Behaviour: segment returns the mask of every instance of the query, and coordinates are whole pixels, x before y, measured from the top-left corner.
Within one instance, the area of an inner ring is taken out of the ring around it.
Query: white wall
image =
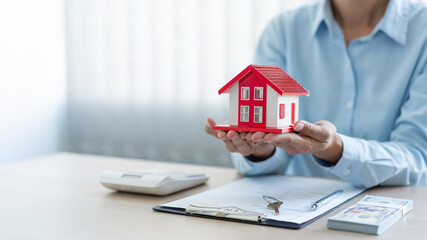
[[[230,89],[228,95],[229,93],[229,124],[232,125],[238,125],[239,119],[239,111],[240,113],[239,104],[239,82],[236,82]]]
[[[266,104],[267,111],[266,114],[266,127],[276,127],[279,125],[277,124],[278,118],[278,108],[278,95],[276,91],[268,85],[267,86],[267,94],[266,99],[267,97]]]
[[[0,1],[0,163],[42,155],[60,150],[64,147],[65,131],[65,94],[64,39],[63,2],[51,0],[14,0],[12,1]]]
[[[283,119],[278,118],[278,126],[288,126],[292,124],[291,119],[292,121],[292,103],[295,103],[295,122],[298,121],[299,113],[299,96],[297,95],[285,95],[283,96],[279,96],[278,101],[278,103],[276,108],[278,111],[280,103],[281,104],[285,104],[285,118]]]
[[[282,96],[278,95],[274,89],[267,85],[267,114],[266,127],[282,127],[291,125],[292,113],[292,103],[295,103],[295,121],[299,120],[298,119],[299,113],[299,96],[295,95],[286,95]],[[285,104],[285,118],[280,120],[279,116],[279,104]]]

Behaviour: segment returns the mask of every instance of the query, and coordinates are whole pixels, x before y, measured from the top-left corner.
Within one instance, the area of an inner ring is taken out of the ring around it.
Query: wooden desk
[[[385,187],[369,190],[367,194],[412,199],[414,200],[414,210],[381,236],[377,236],[330,230],[326,226],[327,218],[348,206],[360,200],[360,196],[317,221],[300,230],[294,230],[183,216],[152,211],[153,206],[217,186],[237,179],[239,176],[234,169],[189,165],[74,154],[62,153],[49,156],[4,165],[0,165],[0,239],[169,239],[242,239],[246,240],[251,239],[358,239],[374,238],[389,239],[425,239],[427,235],[427,187]],[[103,187],[97,180],[103,170],[117,170],[142,169],[144,168],[162,168],[176,170],[203,172],[212,177],[206,185],[170,196],[160,197],[114,192]]]

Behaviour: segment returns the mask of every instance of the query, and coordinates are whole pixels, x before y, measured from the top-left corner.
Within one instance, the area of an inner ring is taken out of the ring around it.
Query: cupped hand
[[[258,141],[254,142],[253,139],[253,133],[242,132],[230,131],[219,131],[212,128],[216,123],[212,118],[208,118],[205,127],[205,131],[209,134],[223,141],[227,150],[230,152],[236,152],[240,153],[245,156],[249,156],[250,155],[259,159],[265,159],[269,157],[273,154],[275,147],[272,143],[266,143],[262,142],[262,139],[254,138]]]
[[[304,154],[311,153],[315,156],[325,160],[331,163],[336,164],[342,156],[343,146],[341,139],[337,136],[335,125],[328,121],[323,120],[313,124],[306,121],[299,121],[294,124],[294,132],[281,134],[275,134],[271,133],[267,134],[263,133],[254,133],[251,137],[254,142],[261,141],[265,143],[270,143],[278,147],[283,149],[292,155],[299,154]]]

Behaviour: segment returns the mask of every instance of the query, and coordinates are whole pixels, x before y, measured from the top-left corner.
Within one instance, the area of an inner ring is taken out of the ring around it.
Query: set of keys
[[[273,197],[264,195],[263,198],[264,200],[268,202],[267,209],[274,210],[276,214],[279,214],[279,208],[282,206],[283,202]]]

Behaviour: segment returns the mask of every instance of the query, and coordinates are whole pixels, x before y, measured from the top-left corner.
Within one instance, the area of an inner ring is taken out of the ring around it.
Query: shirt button
[[[342,171],[343,175],[349,175],[351,171],[349,171],[351,170],[347,168]]]
[[[346,103],[346,107],[349,109],[351,109],[353,106],[353,101],[349,101]]]

